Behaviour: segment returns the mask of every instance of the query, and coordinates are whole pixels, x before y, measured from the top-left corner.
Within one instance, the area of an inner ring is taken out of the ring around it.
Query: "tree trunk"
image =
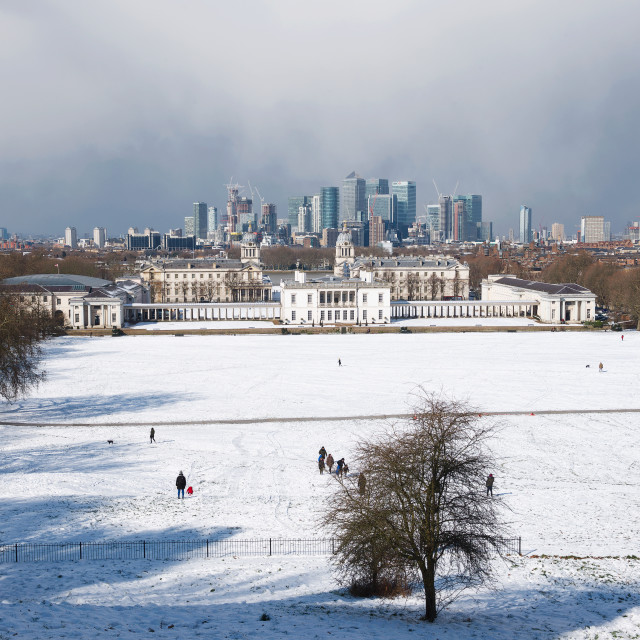
[[[435,564],[431,558],[427,558],[426,565],[421,567],[425,597],[425,619],[430,622],[434,622],[437,616],[435,581]]]

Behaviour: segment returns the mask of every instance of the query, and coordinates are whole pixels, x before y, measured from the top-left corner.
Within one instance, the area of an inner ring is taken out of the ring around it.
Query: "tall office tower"
[[[488,221],[482,221],[480,227],[480,234],[479,239],[483,242],[493,242],[493,233],[492,222]]]
[[[376,247],[379,243],[384,242],[385,236],[385,223],[382,217],[375,215],[369,219],[369,246]]]
[[[298,223],[299,207],[312,203],[312,196],[293,196],[288,198],[288,222],[291,226],[292,230],[296,228]]]
[[[340,211],[340,197],[339,188],[331,186],[329,187],[322,187],[321,192],[321,207],[322,211],[321,216],[321,220],[322,228],[337,228]]]
[[[365,180],[353,172],[343,180],[342,197],[343,201],[342,214],[343,220],[351,221],[359,219],[358,212],[366,212],[365,186],[366,186]]]
[[[563,242],[565,239],[565,235],[564,224],[558,223],[552,223],[552,230],[551,235],[553,239],[559,242]]]
[[[270,235],[276,233],[277,225],[277,209],[275,204],[271,203],[263,203],[262,208],[261,225],[265,233]]]
[[[439,199],[440,219],[440,236],[442,241],[444,241],[452,239],[453,231],[453,200],[451,195],[440,195]]]
[[[196,239],[207,239],[207,220],[208,216],[207,205],[205,202],[193,202],[194,232]]]
[[[440,216],[440,204],[428,204],[426,208],[426,226],[430,232],[430,243],[441,241]]]
[[[454,207],[457,202],[462,202],[464,209],[462,223],[459,227],[459,240],[473,242],[478,240],[482,221],[482,195],[471,194],[469,195],[461,195],[453,197]]]
[[[256,222],[255,215],[253,211],[253,206],[252,199],[242,196],[237,203],[237,220],[236,231],[247,231],[250,226],[253,231],[256,227]]]
[[[413,181],[394,181],[392,184],[392,194],[397,195],[397,227],[401,232],[404,237],[407,233],[408,227],[412,225],[416,220],[416,183]]]
[[[77,232],[75,227],[67,227],[65,230],[65,245],[73,248],[77,248]]]
[[[207,234],[209,237],[214,234],[217,229],[218,225],[218,212],[217,207],[213,206],[208,207],[207,228]]]
[[[366,180],[365,189],[365,197],[368,201],[368,197],[376,194],[389,194],[389,183],[388,179],[371,178]]]
[[[515,242],[514,241],[514,231],[511,227],[508,231],[508,241],[511,243]]]
[[[531,242],[533,237],[532,232],[532,209],[523,204],[520,209],[520,243],[527,244]]]
[[[104,248],[106,241],[106,229],[101,227],[95,227],[93,231],[93,240],[95,245],[100,248]]]
[[[312,231],[311,225],[312,215],[312,204],[305,204],[299,207],[298,221],[297,224],[298,233],[306,233]]]
[[[195,224],[193,216],[186,216],[184,219],[184,232],[185,236],[194,235]]]
[[[311,225],[313,233],[316,233],[320,234],[322,231],[322,199],[320,194],[317,194],[312,197],[312,218]]]
[[[394,194],[375,194],[368,197],[367,209],[369,213],[368,219],[370,220],[373,216],[381,217],[387,228],[396,227],[397,213],[397,196]]]
[[[452,223],[453,227],[451,237],[452,240],[457,242],[463,240],[465,236],[465,207],[466,201],[463,199],[455,198],[453,202],[453,216]]]
[[[601,242],[605,240],[604,216],[585,216],[581,218],[581,241],[584,243],[592,243]]]

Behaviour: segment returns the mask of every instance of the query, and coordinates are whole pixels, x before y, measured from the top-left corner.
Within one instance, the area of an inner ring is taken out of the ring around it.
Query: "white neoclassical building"
[[[527,302],[532,305],[532,315],[537,316],[543,323],[579,323],[594,319],[595,315],[596,295],[588,289],[576,284],[552,284],[526,280],[499,274],[490,276],[482,282],[482,302]]]
[[[369,277],[362,279],[331,276],[309,279],[304,272],[296,272],[294,281],[283,281],[281,287],[281,320],[287,324],[322,326],[328,324],[351,325],[359,324],[363,325],[384,324],[390,322],[391,316],[390,290],[388,285],[374,281]]]
[[[392,300],[396,301],[401,300],[411,301],[422,300],[469,300],[469,267],[452,258],[442,256],[430,258],[415,256],[397,256],[393,257],[355,256],[355,247],[350,233],[345,227],[337,238],[334,271],[336,276],[357,278],[366,273],[374,280],[382,281],[389,286]]]

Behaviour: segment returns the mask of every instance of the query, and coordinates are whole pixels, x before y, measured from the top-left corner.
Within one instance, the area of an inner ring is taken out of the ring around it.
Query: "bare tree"
[[[467,406],[432,395],[422,394],[413,420],[408,424],[392,427],[382,437],[359,443],[352,468],[366,475],[366,488],[360,492],[351,477],[336,483],[336,490],[329,500],[333,531],[337,541],[336,565],[342,572],[342,581],[360,584],[369,580],[373,587],[416,578],[421,581],[425,599],[425,620],[434,621],[439,611],[455,599],[465,589],[491,580],[493,554],[500,551],[503,529],[499,522],[496,504],[500,501],[484,497],[484,480],[488,472],[494,469],[495,461],[487,447],[487,440],[494,434],[494,427]]]
[[[418,297],[420,283],[418,275],[409,271],[407,274],[407,300],[410,301],[416,300]]]
[[[430,296],[432,301],[436,299],[438,294],[440,279],[433,271],[431,275],[427,281],[427,288],[430,293]]]
[[[0,293],[0,396],[11,402],[21,396],[44,379],[45,373],[39,369],[42,354],[39,342],[59,331],[49,310],[42,307],[38,295],[33,303],[27,302],[27,296],[10,293],[6,289]]]

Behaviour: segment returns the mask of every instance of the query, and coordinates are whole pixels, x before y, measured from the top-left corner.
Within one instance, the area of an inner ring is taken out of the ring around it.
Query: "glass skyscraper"
[[[194,216],[194,234],[197,239],[207,239],[208,221],[208,210],[206,202],[197,202],[193,204]]]
[[[520,209],[520,242],[524,244],[530,243],[532,239],[532,208],[522,205]]]
[[[396,226],[397,206],[397,196],[394,194],[379,194],[381,193],[368,196],[368,208],[369,214],[368,218],[370,221],[373,216],[380,217],[388,228]]]
[[[320,205],[321,209],[321,224],[322,228],[337,228],[338,224],[340,208],[340,196],[338,187],[322,187],[320,197],[321,201]]]
[[[397,227],[405,236],[409,226],[413,224],[416,220],[416,183],[413,181],[394,181],[392,184],[392,193],[397,196]]]
[[[366,213],[365,180],[359,176],[354,171],[343,180],[343,219],[348,221],[359,220],[358,212],[362,212]]]
[[[288,198],[288,221],[292,229],[298,227],[298,220],[299,210],[301,206],[310,205],[312,204],[313,196],[293,196]]]
[[[459,195],[454,197],[454,212],[456,203],[461,203],[463,208],[460,224],[458,226],[458,240],[463,241],[478,241],[480,238],[482,218],[482,195]]]
[[[369,196],[377,194],[389,194],[389,183],[388,179],[371,178],[366,180],[365,191],[365,197],[368,201]]]

